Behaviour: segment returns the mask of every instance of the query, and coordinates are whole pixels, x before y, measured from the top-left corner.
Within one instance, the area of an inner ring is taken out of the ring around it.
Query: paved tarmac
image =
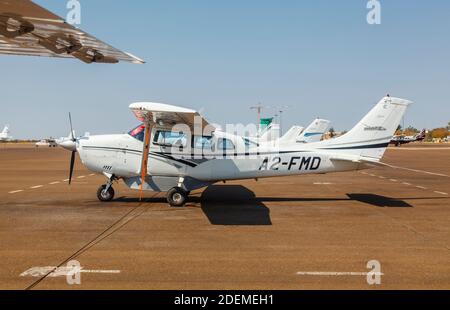
[[[96,197],[96,189],[105,182],[103,176],[93,175],[77,161],[74,182],[70,188],[67,183],[70,154],[62,149],[37,149],[28,145],[21,146],[0,144],[0,289],[309,289],[450,289],[450,147],[427,147],[420,144],[389,149],[384,160],[396,168],[379,168],[358,172],[299,177],[291,177],[220,184],[194,193],[186,208],[176,209],[168,207],[163,194],[148,193],[144,202],[138,202],[138,192],[127,190],[123,184],[115,185],[117,199],[109,204],[100,203]],[[63,269],[44,277],[55,266],[66,266],[71,259],[78,260],[83,268],[80,285],[68,285]],[[381,285],[369,285],[367,281],[367,263],[373,259],[381,263]]]

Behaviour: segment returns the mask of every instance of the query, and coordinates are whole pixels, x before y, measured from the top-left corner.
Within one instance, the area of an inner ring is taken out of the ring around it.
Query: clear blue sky
[[[146,65],[87,65],[75,60],[48,59],[8,56],[0,56],[0,73],[1,96],[0,127],[7,122],[11,125],[13,135],[18,138],[60,136],[68,134],[67,113],[72,111],[77,133],[122,133],[137,123],[127,107],[134,101],[159,101],[203,110],[210,121],[223,124],[227,122],[250,123],[257,117],[248,107],[260,102],[266,105],[291,105],[285,117],[285,125],[307,125],[315,117],[329,118],[337,130],[349,129],[386,93],[410,99],[416,102],[404,121],[419,128],[443,126],[450,120],[450,2],[446,0],[382,0],[382,25],[370,26],[366,21],[366,0],[331,1],[327,0],[295,1],[234,0],[222,1],[82,0],[82,29],[118,48],[131,52],[147,61]],[[66,0],[40,0],[36,2],[61,16],[66,16]]]

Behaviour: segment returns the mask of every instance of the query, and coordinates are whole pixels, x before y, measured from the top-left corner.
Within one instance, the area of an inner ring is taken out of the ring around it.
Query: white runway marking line
[[[88,176],[95,176],[95,174],[91,174]]]
[[[79,176],[78,179],[82,179],[86,177],[87,176]]]
[[[398,182],[398,180],[394,179],[390,179],[391,182]]]
[[[379,176],[380,179],[385,179],[387,178],[383,176]]]
[[[61,182],[69,182],[69,179],[66,179]]]
[[[297,272],[297,275],[304,276],[351,276],[368,276],[369,274],[369,272]],[[370,273],[372,276],[372,274],[375,275],[384,276],[384,274],[382,273]]]
[[[43,185],[36,185],[38,186],[33,186],[29,188],[31,189],[38,189],[44,187]]]
[[[414,172],[427,174],[432,175],[444,177],[450,177],[449,175],[448,175],[437,173],[421,170],[414,169],[397,166],[389,165],[388,166],[395,169],[400,169]]]
[[[333,185],[333,183],[327,182],[315,182],[317,183],[313,183],[313,185]]]
[[[58,181],[54,182],[49,183],[49,185],[55,185],[61,183]]]
[[[402,184],[407,186],[411,186],[412,184],[411,183],[403,182]]]
[[[415,187],[421,189],[425,190],[428,188],[421,186],[417,186]]]
[[[442,195],[444,195],[448,196],[449,194],[444,192],[436,191],[434,191],[434,193]]]
[[[73,274],[77,272],[81,273],[102,274],[120,274],[122,270],[86,270],[82,268],[80,269],[76,268],[64,267],[58,267],[60,268],[54,267],[49,266],[47,267],[33,267],[20,274],[20,277],[41,277],[50,274],[47,276],[52,278],[59,277],[65,277]]]
[[[14,194],[19,193],[25,191],[23,190],[17,190],[9,192],[9,194]]]

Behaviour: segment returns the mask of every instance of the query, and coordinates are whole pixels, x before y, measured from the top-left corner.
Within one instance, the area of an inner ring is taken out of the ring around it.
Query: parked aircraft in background
[[[392,138],[390,144],[393,144],[397,146],[401,146],[401,145],[410,143],[415,142],[420,142],[426,139],[426,131],[424,128],[420,133],[414,136],[397,135]]]
[[[331,122],[327,120],[321,119],[316,119],[297,137],[296,142],[305,143],[310,143],[317,142],[321,141],[322,137],[326,132],[329,129]]]
[[[244,137],[225,133],[214,128],[194,110],[158,103],[135,103],[129,107],[142,124],[130,131],[129,134],[92,136],[79,138],[72,137],[71,143],[63,146],[72,152],[69,179],[72,179],[76,153],[78,153],[83,164],[91,171],[104,174],[109,181],[98,189],[97,196],[100,201],[111,201],[114,197],[113,183],[121,179],[129,188],[140,190],[142,199],[143,191],[166,192],[169,204],[173,206],[181,206],[185,204],[191,191],[209,186],[220,181],[263,178],[360,170],[382,165],[381,160],[411,101],[386,96],[350,131],[344,135],[334,139],[311,143],[298,143],[284,144],[275,149],[269,144],[252,144]]]
[[[0,134],[0,141],[8,141],[12,140],[12,137],[8,134],[10,134],[9,127],[10,126],[6,125],[3,130]]]
[[[331,122],[327,120],[319,119],[315,119],[306,129],[301,126],[294,126],[289,129],[281,138],[280,135],[280,127],[278,124],[272,123],[264,130],[262,132],[259,139],[254,137],[250,139],[254,142],[263,143],[269,142],[288,143],[308,143],[317,142],[321,141],[322,137],[328,129]]]
[[[48,147],[53,148],[58,146],[55,139],[43,139],[41,140],[34,145],[38,148],[41,147]]]

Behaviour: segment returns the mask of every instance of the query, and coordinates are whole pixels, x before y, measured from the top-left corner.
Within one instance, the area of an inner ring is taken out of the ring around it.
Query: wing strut
[[[147,176],[148,168],[149,155],[150,145],[150,138],[153,126],[153,125],[148,122],[146,122],[145,132],[144,145],[142,161],[141,172],[141,178],[140,197],[140,201],[142,201],[143,195],[143,188],[146,176]]]

